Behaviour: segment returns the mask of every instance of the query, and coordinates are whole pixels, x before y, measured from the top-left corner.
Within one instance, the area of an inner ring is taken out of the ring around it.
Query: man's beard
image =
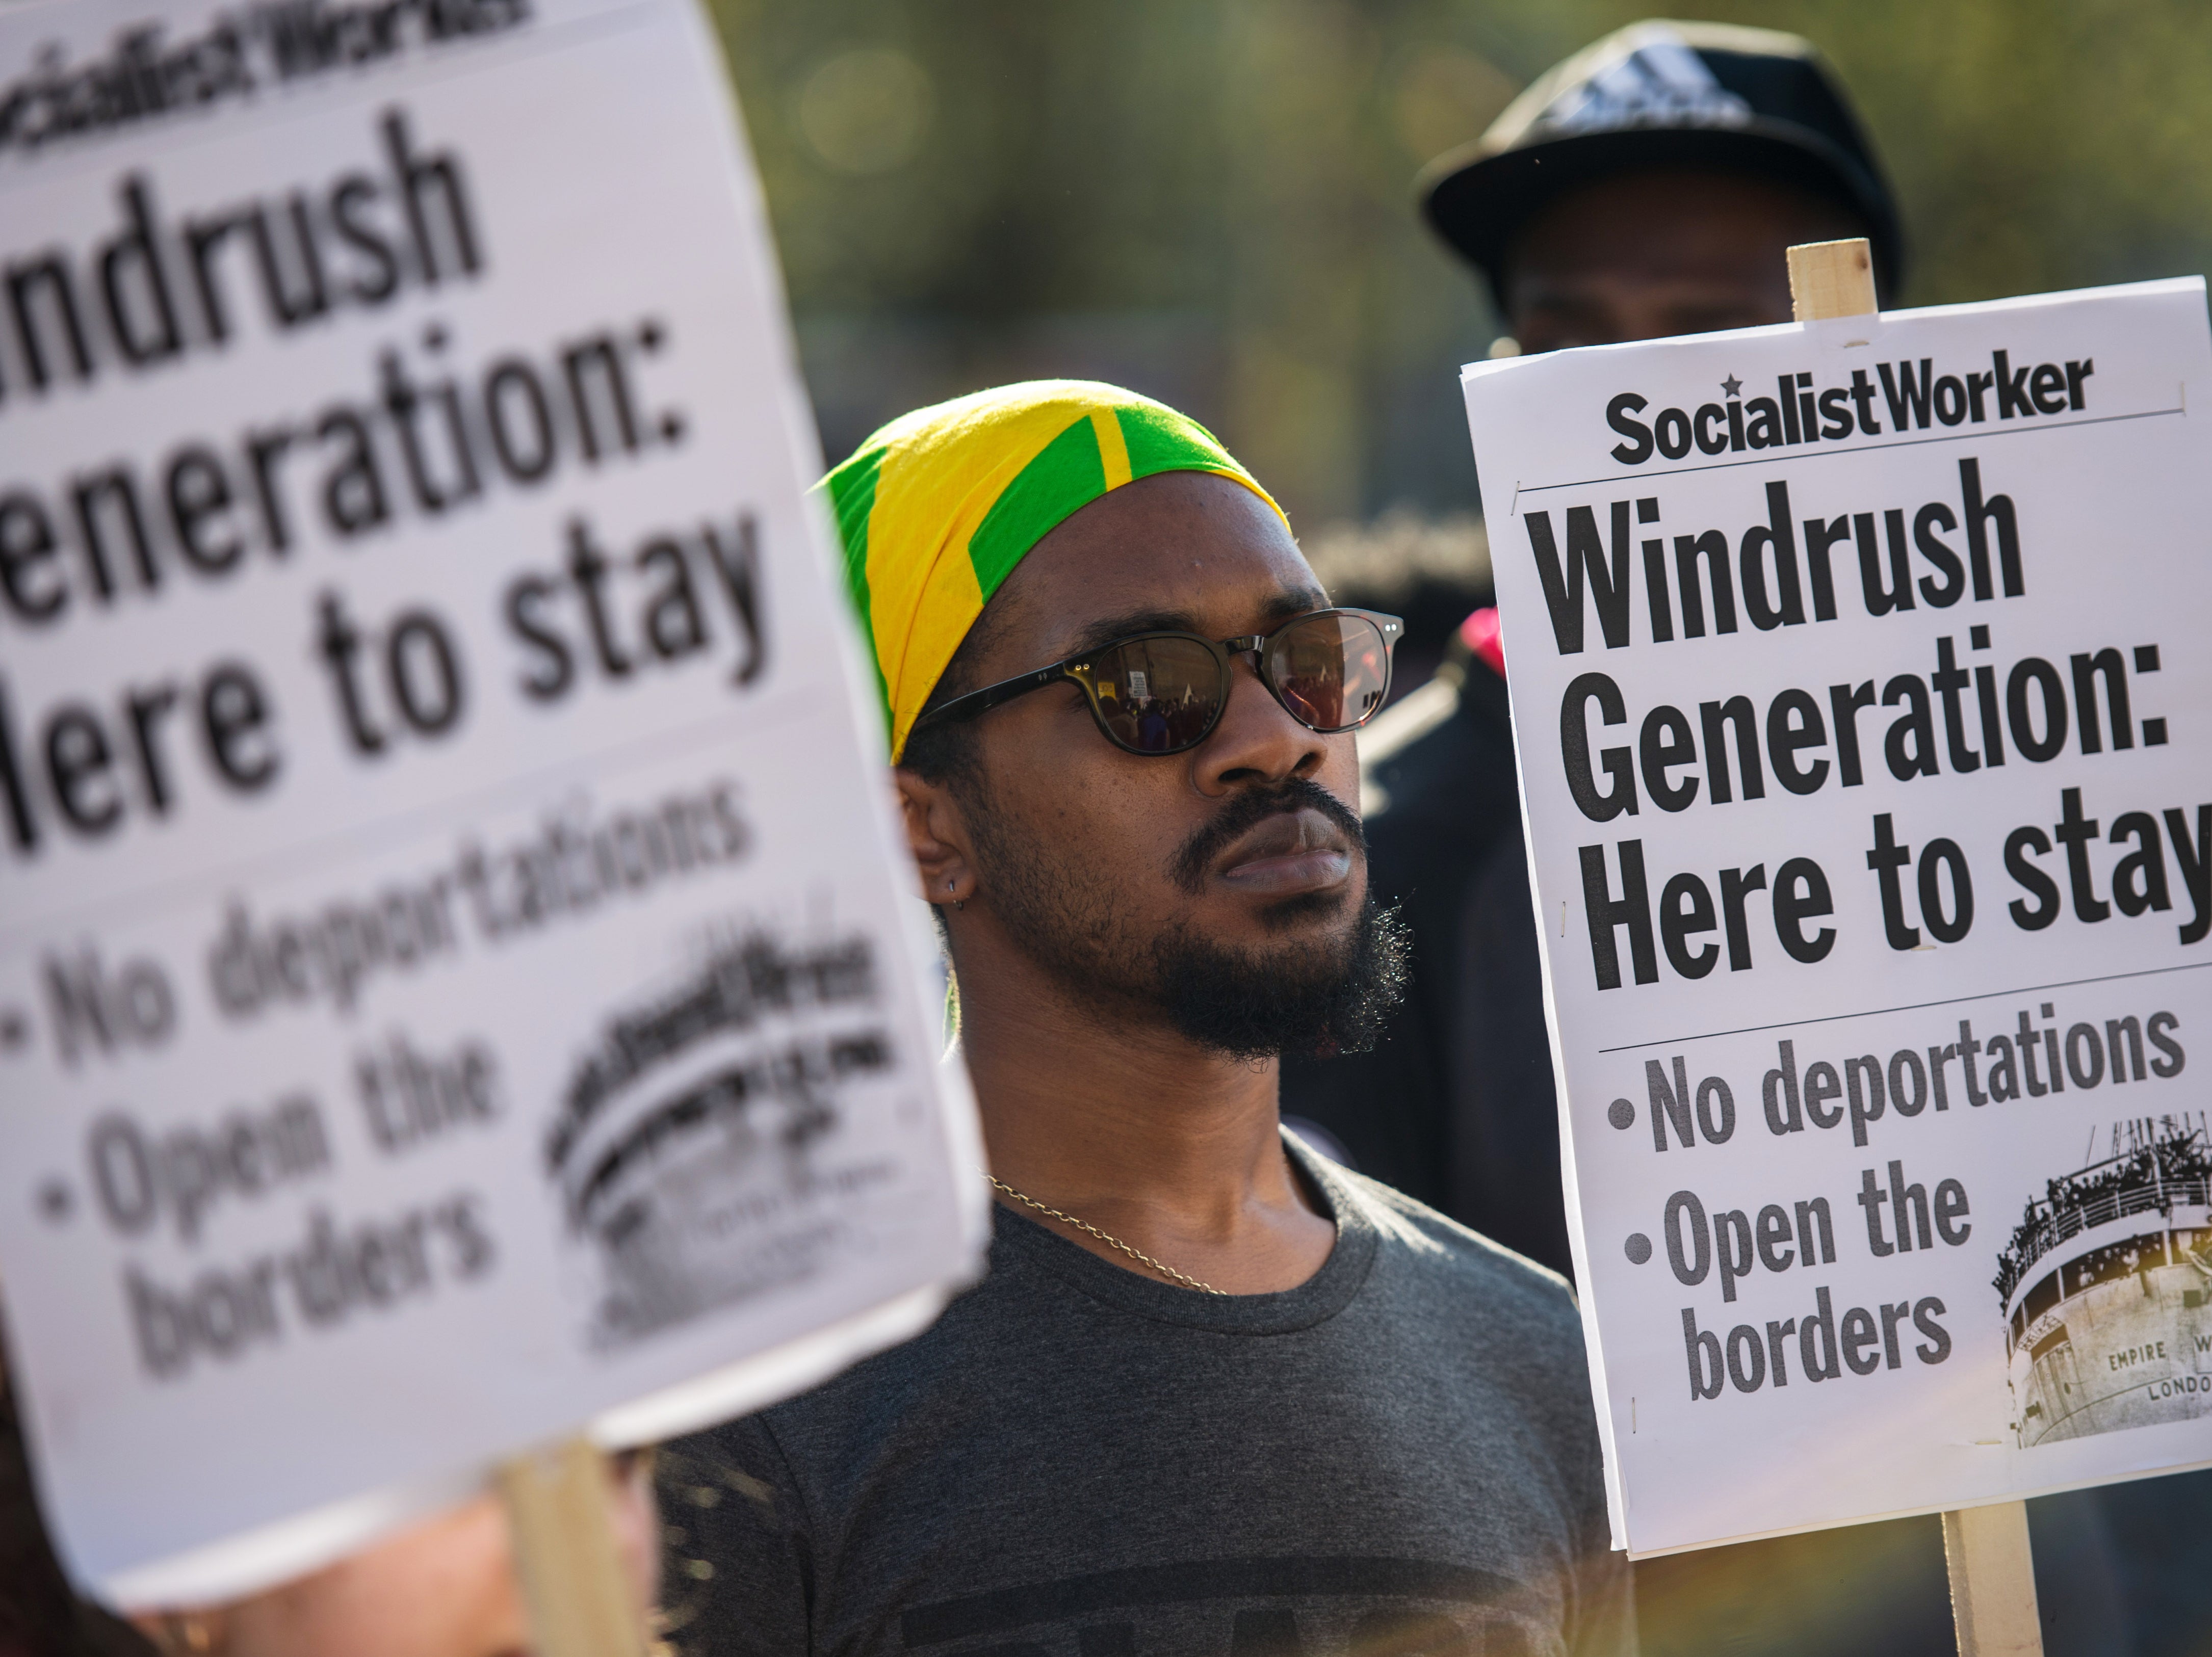
[[[1225,1056],[1249,1061],[1284,1054],[1324,1056],[1370,1049],[1405,991],[1412,939],[1395,906],[1382,908],[1370,891],[1346,926],[1270,950],[1225,947],[1183,920],[1147,938],[1109,878],[1065,841],[1047,848],[1012,841],[985,787],[977,787],[967,810],[978,865],[995,915],[1017,945],[1054,976],[1078,1005],[1097,1016],[1148,1008],[1188,1040]],[[1174,887],[1196,895],[1214,856],[1267,816],[1307,806],[1326,814],[1357,845],[1364,846],[1358,817],[1317,784],[1294,778],[1276,788],[1238,793],[1177,852],[1168,875]],[[1285,932],[1343,907],[1337,894],[1310,893],[1283,900],[1261,913],[1263,927]]]
[[[1159,1006],[1176,1031],[1200,1045],[1234,1059],[1250,1059],[1281,1055],[1322,1057],[1370,1050],[1406,989],[1412,938],[1396,907],[1382,908],[1370,894],[1364,899],[1348,938],[1338,949],[1257,956],[1224,948],[1182,926],[1157,939],[1152,949]]]

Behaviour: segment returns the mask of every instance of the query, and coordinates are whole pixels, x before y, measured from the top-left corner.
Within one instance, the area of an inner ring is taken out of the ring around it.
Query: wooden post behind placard
[[[2027,1518],[2024,1502],[2016,1501],[1947,1512],[1942,1516],[1946,1559],[1960,1657],[2040,1657],[2043,1650]]]
[[[2012,1502],[1944,1513],[1942,1530],[1960,1657],[2041,1657],[2043,1648],[2025,1503]],[[1801,323],[1878,313],[1869,243],[1863,238],[1791,246],[1786,252],[1796,319]]]
[[[1877,313],[1869,241],[1865,238],[1793,246],[1786,252],[1796,321],[1803,322]]]
[[[609,1483],[603,1454],[580,1436],[515,1458],[499,1466],[495,1478],[509,1520],[516,1569],[529,1616],[536,1657],[647,1657],[645,1611],[635,1603],[616,1543],[609,1499]]]

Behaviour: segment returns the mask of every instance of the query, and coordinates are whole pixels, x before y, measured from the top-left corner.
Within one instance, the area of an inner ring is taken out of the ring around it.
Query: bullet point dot
[[[1633,1125],[1635,1119],[1635,1108],[1629,1099],[1623,1097],[1613,1100],[1607,1108],[1607,1116],[1608,1122],[1616,1129],[1626,1130]]]
[[[1650,1239],[1643,1233],[1632,1233],[1625,1241],[1625,1252],[1631,1263],[1640,1266],[1647,1262],[1651,1256],[1652,1247]]]

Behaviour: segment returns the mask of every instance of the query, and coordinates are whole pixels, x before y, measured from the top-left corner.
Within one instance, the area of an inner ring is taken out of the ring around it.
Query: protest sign
[[[754,180],[711,36],[689,0],[85,1],[0,16],[0,1283],[45,1506],[75,1574],[126,1604],[217,1598],[308,1568],[479,1482],[492,1460],[582,1428],[613,1444],[680,1431],[780,1397],[921,1326],[980,1259],[988,1216],[965,1081],[939,1071],[925,936],[883,774],[883,731],[810,479],[818,468]]]
[[[1953,1509],[2212,1460],[2212,1151],[2190,1054],[2211,1022],[2212,671],[2186,631],[2212,609],[2203,527],[2212,509],[2212,451],[2202,423],[2212,364],[2203,282],[2192,280],[1977,306],[1863,316],[1471,366],[1462,376],[1495,557],[1566,1149],[1568,1194],[1617,1542],[1640,1554],[1901,1513]]]

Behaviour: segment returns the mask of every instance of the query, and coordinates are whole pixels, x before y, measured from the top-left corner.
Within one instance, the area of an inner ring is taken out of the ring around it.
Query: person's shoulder
[[[1579,1310],[1573,1289],[1566,1278],[1389,1186],[1349,1169],[1336,1167],[1329,1171],[1377,1231],[1381,1249],[1399,1258],[1426,1290],[1454,1299],[1470,1297],[1480,1300],[1486,1316],[1518,1319],[1577,1343],[1582,1339]]]
[[[910,1338],[861,1359],[841,1372],[789,1398],[762,1408],[751,1420],[796,1466],[811,1466],[825,1455],[832,1460],[895,1438],[908,1423],[933,1418],[977,1374],[992,1372],[1006,1357],[1006,1302],[1009,1290],[1003,1261],[994,1256],[987,1276],[955,1296],[933,1323]]]

